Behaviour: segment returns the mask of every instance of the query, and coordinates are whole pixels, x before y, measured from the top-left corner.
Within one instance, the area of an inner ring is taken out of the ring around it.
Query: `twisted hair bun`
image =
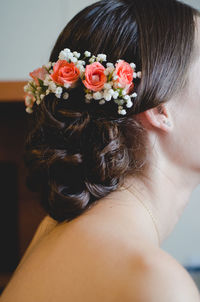
[[[26,150],[24,156],[25,163],[29,168],[29,174],[27,177],[27,185],[31,191],[42,191],[41,203],[50,216],[59,221],[70,220],[81,214],[97,200],[105,196],[109,193],[117,189],[130,169],[131,159],[135,170],[136,162],[129,156],[132,154],[126,141],[126,136],[124,132],[128,125],[141,131],[141,128],[136,125],[136,121],[126,119],[125,121],[109,120],[101,118],[94,118],[86,111],[81,112],[61,107],[60,105],[62,101],[58,101],[54,95],[48,95],[41,104],[39,109],[34,114],[32,120],[32,124],[37,121],[36,127],[31,126],[26,139]]]

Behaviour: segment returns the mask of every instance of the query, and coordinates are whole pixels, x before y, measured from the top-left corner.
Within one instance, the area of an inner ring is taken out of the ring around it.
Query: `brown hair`
[[[25,143],[24,160],[29,172],[27,176],[27,185],[31,191],[41,191],[41,203],[49,215],[59,221],[70,220],[78,216],[100,199],[118,188],[123,182],[127,175],[141,175],[147,166],[148,149],[146,131],[136,118],[137,114],[169,100],[171,96],[179,92],[187,82],[187,71],[193,55],[195,31],[195,17],[199,14],[196,10],[184,4],[174,0],[101,0],[87,7],[78,13],[66,26],[60,34],[50,55],[50,61],[54,62],[58,60],[59,51],[66,48],[83,53],[87,50],[94,54],[103,53],[107,54],[107,61],[115,63],[119,59],[136,63],[137,69],[142,71],[142,79],[136,83],[136,87],[138,95],[134,102],[134,106],[129,108],[126,116],[118,116],[115,102],[107,102],[103,107],[96,103],[90,104],[85,104],[83,90],[79,87],[70,91],[70,98],[67,102],[56,98],[52,93],[46,96],[40,105],[35,107],[27,134]]]

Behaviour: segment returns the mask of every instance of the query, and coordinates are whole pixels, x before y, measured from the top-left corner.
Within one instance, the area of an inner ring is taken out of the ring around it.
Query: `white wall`
[[[72,1],[66,0],[16,0],[1,0],[0,11],[0,35],[1,39],[0,56],[0,80],[22,80],[27,79],[29,72],[45,63],[49,61],[49,56],[58,35],[70,19],[81,9],[95,1],[88,0],[76,0]]]
[[[33,0],[1,0],[0,15],[0,35],[1,39],[0,56],[0,80],[22,80],[27,79],[29,72],[47,62],[49,58],[50,52],[54,44],[59,33],[70,19],[81,9],[96,1],[88,0]],[[200,213],[200,185],[193,193],[191,199],[182,216],[179,222],[167,240],[163,243],[162,247],[181,262],[185,264],[195,260],[200,264],[200,221],[199,217]],[[200,0],[185,0],[188,4],[193,5],[200,10]]]
[[[186,3],[196,8],[196,9],[200,9],[200,1],[198,0],[179,0]]]
[[[27,79],[29,72],[47,62],[51,51],[58,35],[67,23],[78,11],[86,6],[95,2],[94,0],[56,0],[58,1],[52,0],[1,0],[0,13],[0,35],[1,39],[0,56],[0,80],[22,80]],[[200,9],[200,0],[184,0],[188,3],[195,6]]]

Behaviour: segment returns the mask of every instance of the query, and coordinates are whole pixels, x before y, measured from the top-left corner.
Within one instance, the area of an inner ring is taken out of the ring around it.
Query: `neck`
[[[104,198],[102,203],[99,203],[100,211],[103,210],[103,217],[105,220],[107,216],[112,222],[115,221],[117,225],[125,229],[130,238],[137,236],[142,239],[151,244],[158,246],[167,238],[177,223],[185,207],[189,200],[191,194],[194,189],[199,183],[198,179],[199,175],[186,169],[175,166],[165,162],[159,162],[159,166],[151,166],[148,175],[142,178],[127,177],[125,183],[120,189],[113,192]],[[157,229],[159,234],[157,234],[156,228],[151,216],[145,208],[149,209],[155,219]]]

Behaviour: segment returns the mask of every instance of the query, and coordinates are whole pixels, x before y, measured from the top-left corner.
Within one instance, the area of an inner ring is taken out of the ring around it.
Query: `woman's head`
[[[148,164],[148,153],[147,132],[137,118],[139,114],[151,108],[160,108],[161,104],[165,103],[180,93],[186,87],[188,70],[194,54],[195,16],[199,13],[191,8],[174,0],[101,0],[87,7],[76,15],[66,26],[60,34],[50,55],[50,61],[55,62],[61,50],[68,48],[82,53],[87,50],[94,54],[105,53],[109,62],[115,62],[119,59],[135,63],[138,70],[142,70],[142,78],[136,84],[137,96],[133,106],[128,110],[128,114],[123,117],[115,115],[113,106],[85,106],[83,92],[77,87],[71,94],[71,102],[58,101],[55,95],[47,95],[34,114],[35,125],[30,128],[26,142],[25,161],[30,170],[30,174],[26,181],[31,190],[42,190],[42,203],[44,207],[52,217],[60,221],[72,219],[79,215],[96,201],[117,189],[128,175],[134,175],[138,176],[144,174]]]

